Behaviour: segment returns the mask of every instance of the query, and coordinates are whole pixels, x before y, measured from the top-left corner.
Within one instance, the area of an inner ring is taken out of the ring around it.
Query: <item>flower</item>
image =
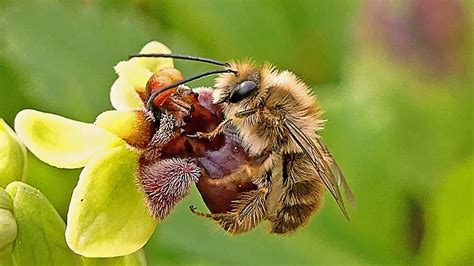
[[[131,60],[119,62],[114,68],[119,76],[117,80],[113,83],[110,94],[110,98],[112,105],[116,110],[123,111],[137,110],[143,107],[144,105],[140,95],[144,93],[146,84],[153,73],[161,69],[174,66],[172,58],[132,58]],[[172,53],[164,44],[154,41],[145,45],[140,52],[141,54],[148,53]]]
[[[72,120],[57,115],[31,110],[22,110],[15,119],[15,129],[19,137],[31,152],[41,160],[53,166],[61,168],[83,168],[78,183],[73,192],[67,216],[66,237],[67,244],[74,252],[87,257],[114,257],[130,254],[142,248],[154,231],[157,222],[149,214],[144,198],[144,194],[138,189],[136,183],[140,149],[144,148],[154,133],[152,124],[143,110],[144,104],[140,97],[145,91],[146,83],[153,73],[161,69],[173,66],[173,61],[169,59],[143,58],[135,58],[117,64],[115,69],[119,76],[112,86],[110,96],[112,104],[117,110],[107,111],[99,115],[94,124],[90,124]],[[158,42],[149,42],[140,53],[170,53],[170,49]]]
[[[59,264],[78,265],[81,261],[80,257],[75,254],[67,247],[64,237],[65,223],[45,196],[38,190],[22,182],[16,181],[24,178],[26,166],[26,149],[19,141],[15,132],[0,118],[0,177],[1,185],[7,188],[0,187],[0,260],[2,265],[6,262],[12,262],[16,265],[49,264]]]
[[[15,219],[13,215],[13,202],[11,198],[8,194],[4,189],[0,187],[0,260],[5,257],[8,257],[11,253],[13,247],[13,243],[16,238],[17,234],[17,225]]]
[[[65,223],[45,196],[38,190],[24,183],[18,181],[14,181],[7,186],[5,190],[10,199],[11,207],[18,230],[11,255],[16,265],[52,264],[65,265],[80,265],[81,261],[81,257],[75,254],[68,248],[64,238]],[[16,230],[16,226],[10,230]]]
[[[3,119],[0,119],[0,187],[5,187],[9,183],[15,180],[22,180],[26,173],[26,150],[25,148],[18,139],[13,130],[7,125]]]

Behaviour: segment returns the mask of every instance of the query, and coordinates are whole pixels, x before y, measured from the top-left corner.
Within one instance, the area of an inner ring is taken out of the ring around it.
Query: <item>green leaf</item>
[[[111,133],[92,124],[76,121],[52,114],[44,113],[32,110],[24,110],[17,114],[15,121],[15,128],[19,137],[32,153],[36,155],[41,160],[51,165],[61,168],[79,168],[85,166],[92,156],[105,149],[125,143],[124,141]]]
[[[62,219],[44,195],[38,190],[28,185],[21,182],[16,181],[11,183],[7,186],[6,190],[13,199],[14,213],[18,229],[18,234],[14,244],[13,255],[13,260],[16,265],[80,265],[80,258],[68,248],[64,238],[65,225]]]
[[[26,151],[25,147],[21,144],[14,131],[7,125],[3,119],[0,119],[0,187],[5,187],[9,183],[15,180],[22,180],[26,172]]]
[[[113,257],[127,255],[134,252],[143,247],[153,232],[156,224],[149,214],[145,204],[144,195],[136,184],[136,174],[138,163],[138,156],[137,152],[124,145],[103,152],[94,157],[82,171],[77,185],[73,192],[68,215],[68,223],[66,231],[66,239],[70,247],[77,253],[87,257]]]

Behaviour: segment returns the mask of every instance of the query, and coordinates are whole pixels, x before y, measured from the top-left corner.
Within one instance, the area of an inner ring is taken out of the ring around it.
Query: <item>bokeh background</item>
[[[292,235],[283,237],[267,234],[265,223],[251,233],[234,237],[227,236],[215,225],[190,213],[187,207],[192,204],[205,208],[196,190],[160,225],[145,248],[148,264],[201,264],[206,265],[239,264],[255,265],[274,264],[431,264],[470,265],[474,263],[474,230],[473,77],[473,1],[437,0],[387,0],[223,1],[85,1],[0,1],[0,114],[11,126],[17,111],[32,108],[90,122],[101,112],[112,108],[108,97],[110,86],[116,77],[112,68],[117,62],[136,52],[149,40],[158,40],[168,45],[174,52],[221,59],[253,57],[259,64],[269,60],[279,68],[292,70],[314,88],[328,121],[323,137],[339,162],[356,196],[357,204],[351,211],[352,220],[348,223],[327,194],[322,209],[305,228]],[[66,215],[68,200],[79,174],[78,170],[60,170],[45,165],[30,155],[27,182],[40,189],[50,200],[62,216]],[[206,70],[210,67],[183,61],[175,63],[187,76]],[[191,84],[195,86],[212,84],[212,78]]]

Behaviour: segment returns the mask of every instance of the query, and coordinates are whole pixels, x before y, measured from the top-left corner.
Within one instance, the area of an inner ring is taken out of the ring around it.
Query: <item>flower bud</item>
[[[11,198],[6,191],[2,188],[0,188],[0,260],[10,255],[12,250],[14,240],[16,239],[17,233],[17,225],[14,217],[12,212],[13,208],[13,203]]]
[[[11,199],[16,223],[14,227],[18,226],[18,235],[10,241],[16,240],[11,254],[16,265],[80,265],[80,257],[75,254],[67,247],[64,236],[65,229],[65,225],[62,219],[48,200],[39,190],[21,182],[16,181],[9,184],[3,192],[8,193]],[[0,239],[4,236],[2,231]]]
[[[9,183],[15,180],[21,180],[25,174],[26,160],[26,151],[25,147],[21,144],[13,130],[7,125],[3,119],[0,119],[0,187],[5,187]]]

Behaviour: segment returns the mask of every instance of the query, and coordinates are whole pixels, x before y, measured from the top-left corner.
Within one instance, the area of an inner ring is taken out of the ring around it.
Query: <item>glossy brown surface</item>
[[[151,76],[146,86],[146,94],[142,96],[142,100],[146,101],[151,94],[156,91],[166,86],[179,81],[183,79],[183,77],[180,71],[174,68],[164,68],[159,71]],[[175,87],[174,89],[166,91],[162,93],[155,98],[153,102],[156,106],[160,106],[167,100],[169,96],[173,94],[176,89]]]
[[[197,92],[181,87],[171,89],[157,96],[154,102],[156,106],[171,113],[180,126],[174,127],[173,138],[161,149],[160,159],[181,158],[194,158],[202,169],[197,187],[205,203],[212,213],[223,213],[231,210],[231,202],[236,199],[239,194],[256,188],[248,176],[239,176],[239,178],[229,178],[229,175],[235,172],[240,168],[250,163],[250,158],[240,144],[240,140],[233,130],[227,130],[211,140],[194,138],[187,136],[200,132],[210,132],[224,119],[220,107],[212,103],[212,93],[210,89]],[[179,72],[168,69],[155,73],[147,84],[147,91],[148,95],[161,88],[177,81],[182,77]]]
[[[217,107],[206,101],[208,95],[199,95],[194,93],[181,98],[185,101],[192,104],[194,110],[191,114],[187,124],[182,129],[184,130],[181,135],[168,143],[163,150],[163,157],[170,157],[183,156],[196,158],[203,168],[197,187],[206,205],[212,213],[223,213],[231,210],[231,202],[236,199],[239,193],[251,190],[256,188],[254,184],[250,181],[250,177],[236,180],[234,179],[226,179],[226,177],[236,171],[244,165],[249,163],[250,159],[245,151],[240,145],[240,141],[236,135],[229,130],[210,141],[185,136],[200,131],[207,132],[212,131],[222,120],[222,115]],[[210,92],[201,92],[201,94],[210,94]]]

